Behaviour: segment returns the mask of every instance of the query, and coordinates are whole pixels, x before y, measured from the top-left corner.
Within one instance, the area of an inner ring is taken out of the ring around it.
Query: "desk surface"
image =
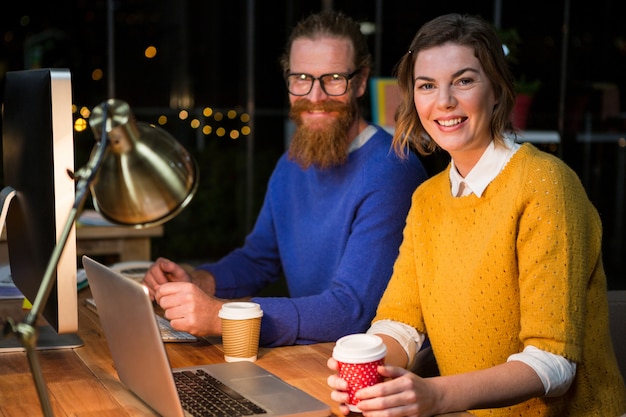
[[[97,314],[86,307],[84,301],[90,295],[89,288],[79,292],[79,334],[85,345],[77,349],[40,351],[39,356],[51,403],[55,416],[156,416],[154,412],[124,387],[117,377]],[[330,372],[325,364],[332,351],[333,342],[312,345],[260,349],[258,364],[291,384],[300,388],[331,406],[333,415],[339,415],[337,404],[330,399],[330,390],[325,381]],[[0,415],[5,417],[42,416],[39,401],[26,356],[23,352],[0,354]],[[194,343],[168,343],[166,347],[172,367],[181,367],[207,363],[224,362],[220,337]],[[0,304],[0,317],[20,319],[21,302],[2,300]]]
[[[40,351],[39,356],[55,416],[79,415],[84,416],[156,416],[154,412],[124,387],[117,377],[97,314],[87,308],[83,301],[91,293],[87,289],[79,292],[79,334],[85,345],[77,349]],[[325,343],[313,345],[276,348],[262,348],[257,363],[282,378],[289,383],[302,389],[333,407],[333,413],[338,414],[338,407],[330,399],[330,391],[326,383],[329,371],[325,364],[334,344]],[[39,401],[26,356],[23,352],[0,354],[0,414],[4,417],[21,416],[41,416]],[[195,343],[170,343],[165,345],[173,368],[208,363],[224,362],[220,337]],[[3,300],[0,304],[0,317],[20,318],[21,302]]]

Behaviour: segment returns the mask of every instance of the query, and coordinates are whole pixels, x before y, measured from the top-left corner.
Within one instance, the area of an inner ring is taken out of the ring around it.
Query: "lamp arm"
[[[76,219],[84,204],[91,183],[95,178],[101,166],[108,147],[108,140],[105,128],[95,151],[86,165],[78,171],[74,177],[77,181],[76,186],[75,200],[63,230],[53,251],[31,309],[22,322],[16,324],[9,318],[8,323],[12,331],[25,349],[37,391],[44,416],[49,417],[53,416],[46,385],[40,365],[36,349],[37,345],[37,330],[35,326],[39,313],[46,304],[52,289],[56,276],[55,272],[61,256]],[[106,126],[107,119],[106,116],[103,120],[103,125]],[[8,189],[10,198],[14,195]],[[0,196],[2,199],[4,195],[4,189]]]

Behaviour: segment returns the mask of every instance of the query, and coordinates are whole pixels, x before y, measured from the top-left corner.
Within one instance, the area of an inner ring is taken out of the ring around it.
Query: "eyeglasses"
[[[315,80],[319,80],[322,91],[329,96],[340,96],[346,93],[348,86],[348,82],[359,72],[359,68],[353,72],[348,74],[342,73],[332,73],[324,74],[319,77],[304,73],[291,73],[286,76],[286,82],[289,93],[295,96],[303,96],[307,95],[311,92]]]

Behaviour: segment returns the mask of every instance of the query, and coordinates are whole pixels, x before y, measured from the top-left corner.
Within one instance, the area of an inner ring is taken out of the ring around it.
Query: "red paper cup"
[[[354,395],[359,389],[373,385],[383,381],[383,377],[377,372],[377,367],[383,364],[387,349],[380,337],[374,335],[364,334],[353,334],[341,338],[337,341],[333,351],[333,357],[338,363],[338,376],[348,382],[349,401],[347,404],[351,411],[356,412],[361,412],[357,406],[358,400],[354,398]]]

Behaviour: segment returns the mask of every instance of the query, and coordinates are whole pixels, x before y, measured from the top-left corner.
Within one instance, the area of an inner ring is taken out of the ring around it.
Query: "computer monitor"
[[[67,171],[74,172],[74,154],[71,75],[68,69],[36,69],[7,72],[6,76],[2,118],[2,147],[4,175],[4,187],[12,187],[16,191],[6,211],[6,226],[8,253],[12,279],[28,301],[33,302],[38,292],[52,253],[67,221],[75,199],[75,184]],[[57,267],[55,284],[41,313],[54,331],[49,331],[47,327],[40,328],[38,343],[39,349],[71,347],[82,344],[75,334],[78,328],[76,236],[72,229]],[[13,343],[8,337],[0,341],[9,350]]]

